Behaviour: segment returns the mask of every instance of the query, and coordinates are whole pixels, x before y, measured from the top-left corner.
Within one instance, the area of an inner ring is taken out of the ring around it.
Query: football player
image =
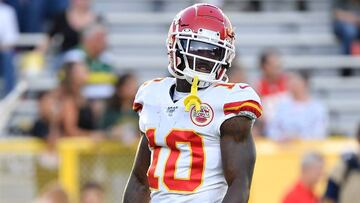
[[[158,202],[165,203],[200,203],[235,202],[244,203],[248,201],[256,155],[251,129],[256,118],[260,116],[262,111],[259,97],[249,85],[241,83],[226,83],[227,79],[226,72],[230,67],[235,55],[235,35],[230,21],[219,8],[209,4],[196,4],[181,11],[172,22],[168,35],[167,43],[169,62],[169,71],[174,77],[156,79],[146,82],[139,88],[134,103],[134,110],[138,112],[140,117],[139,124],[142,135],[133,169],[126,187],[123,202],[128,203]]]

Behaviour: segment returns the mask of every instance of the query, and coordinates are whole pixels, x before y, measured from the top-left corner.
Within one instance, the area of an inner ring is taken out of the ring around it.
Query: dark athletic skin
[[[249,118],[241,116],[236,117],[233,117],[223,122],[220,129],[221,137],[220,141],[221,153],[224,176],[228,185],[228,189],[222,203],[248,203],[250,189],[256,157],[255,147],[251,131],[252,122]],[[132,172],[131,173],[130,178],[125,190],[123,201],[125,203],[146,203],[150,201],[150,192],[147,177],[147,172],[150,162],[151,153],[148,146],[148,141],[143,132],[141,134],[141,138]],[[180,92],[190,92],[191,85],[185,80],[177,79],[176,86],[176,90]]]

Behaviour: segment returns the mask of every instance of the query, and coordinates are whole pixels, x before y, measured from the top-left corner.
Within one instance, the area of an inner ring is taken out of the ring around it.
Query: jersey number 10
[[[165,138],[166,144],[170,150],[163,172],[163,180],[164,185],[169,191],[186,192],[192,192],[196,190],[201,184],[203,179],[205,156],[203,142],[203,138],[198,134],[191,130],[184,130],[172,129]],[[146,131],[146,136],[148,140],[150,148],[152,148],[152,161],[147,174],[150,188],[155,190],[159,189],[159,177],[155,176],[155,172],[157,165],[161,148],[161,146],[158,146],[155,142],[155,129],[150,129]],[[191,157],[189,170],[189,174],[187,178],[179,178],[175,177],[176,172],[177,162],[181,153],[177,146],[179,143],[188,145],[190,149],[190,157]]]

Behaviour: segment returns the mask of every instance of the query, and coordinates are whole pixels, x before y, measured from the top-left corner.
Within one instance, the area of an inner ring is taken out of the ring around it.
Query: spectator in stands
[[[88,69],[86,65],[82,63],[77,63],[72,62],[68,63],[65,63],[62,68],[63,74],[63,78],[61,82],[60,92],[58,101],[61,101],[62,109],[61,108],[60,124],[63,128],[65,136],[88,136],[96,138],[101,137],[101,133],[95,131],[96,128],[94,116],[91,108],[86,100],[83,96],[81,91],[85,84],[88,78]]]
[[[101,129],[107,130],[111,138],[119,139],[126,144],[133,144],[137,141],[139,133],[138,124],[138,116],[132,109],[133,102],[134,100],[138,85],[136,78],[133,74],[128,73],[123,75],[119,77],[117,82],[115,86],[115,91],[107,106],[106,110],[102,117],[100,125]]]
[[[53,18],[53,17],[66,9],[68,5],[68,0],[5,0],[5,2],[15,8],[17,15],[20,31],[26,33],[36,33],[43,32],[46,24],[47,20]]]
[[[335,167],[331,173],[328,182],[325,194],[323,203],[355,203],[359,202],[360,198],[359,187],[360,189],[360,150],[358,153],[348,154],[344,155],[342,159]],[[356,137],[359,145],[360,145],[360,125],[359,125]]]
[[[286,84],[287,78],[286,76],[283,72],[281,66],[281,62],[280,57],[278,52],[274,50],[266,50],[261,54],[259,62],[261,71],[261,77],[257,85],[257,91],[261,97],[272,96],[278,94],[283,93],[287,91],[287,82]]]
[[[55,100],[54,93],[51,91],[45,91],[40,93],[39,98],[39,117],[35,122],[31,130],[30,134],[33,136],[47,141],[50,149],[55,149],[55,145],[56,141],[60,136],[59,115],[59,110]]]
[[[70,203],[69,197],[65,190],[57,183],[51,183],[46,187],[44,191],[40,196],[35,202],[36,203]]]
[[[81,41],[81,45],[76,49],[67,52],[64,57],[65,59],[73,55],[77,55],[82,56],[83,60],[89,68],[90,75],[88,80],[87,85],[84,91],[87,98],[94,99],[104,99],[108,98],[112,95],[113,91],[113,84],[116,80],[115,76],[112,69],[111,63],[108,56],[105,52],[107,47],[107,40],[106,42],[107,33],[105,27],[101,24],[96,23],[89,26],[85,29],[82,35]]]
[[[39,100],[38,107],[39,111],[39,115],[32,127],[30,131],[30,135],[41,139],[45,141],[47,145],[45,151],[39,156],[38,160],[41,167],[49,169],[57,169],[59,162],[58,155],[56,150],[56,146],[58,139],[62,136],[60,127],[59,122],[59,118],[60,114],[55,95],[55,92],[51,90],[45,91],[40,93],[38,100]]]
[[[81,44],[80,49],[84,52],[86,57],[86,61],[89,67],[91,72],[111,72],[112,70],[109,64],[107,56],[105,53],[107,46],[107,33],[106,29],[103,24],[97,23],[91,25],[87,27],[82,34],[81,40]]]
[[[287,91],[287,76],[283,71],[281,65],[281,61],[279,53],[273,49],[268,49],[263,51],[259,59],[259,64],[261,72],[260,78],[256,85],[255,85],[258,93],[262,98],[262,103],[263,107],[264,115],[255,125],[254,131],[254,135],[258,135],[263,136],[265,132],[264,126],[271,120],[272,120],[275,112],[275,109],[279,101]]]
[[[278,103],[275,110],[274,115],[266,124],[267,136],[273,140],[284,141],[298,139],[321,139],[326,137],[327,123],[327,113],[326,109],[322,103],[312,97],[309,91],[308,82],[308,75],[304,72],[294,72],[288,75],[289,94],[281,98]]]
[[[80,44],[77,48],[70,51],[69,54],[73,51],[81,52],[84,54],[85,60],[89,67],[92,72],[100,71],[109,72],[111,71],[111,67],[108,63],[105,53],[107,46],[107,31],[103,24],[99,23],[95,23],[86,27],[82,33],[81,38]]]
[[[15,85],[16,75],[16,70],[13,63],[14,51],[14,47],[17,40],[19,34],[18,29],[18,25],[16,20],[15,11],[9,6],[5,4],[0,0],[0,24],[2,28],[0,30],[0,78],[3,78],[3,85],[4,89],[2,90],[0,87],[0,98],[8,93],[13,89]]]
[[[90,75],[86,85],[84,88],[84,95],[87,99],[91,100],[91,107],[93,110],[96,120],[100,119],[105,109],[105,100],[111,97],[114,91],[113,85],[116,80],[116,76],[114,75],[109,56],[106,52],[107,44],[107,33],[105,28],[102,24],[96,23],[87,27],[82,34],[81,45],[76,49],[70,51],[65,54],[65,58],[76,53],[83,56],[83,59],[89,68]]]
[[[312,152],[305,154],[303,158],[302,158],[300,174],[299,180],[292,187],[287,193],[283,199],[282,203],[319,203],[320,199],[315,193],[316,184],[317,185],[321,179],[324,173],[324,160],[322,155],[316,152]]]
[[[46,39],[39,45],[38,50],[44,53],[46,52],[52,39],[53,39],[57,36],[62,40],[58,52],[60,55],[65,52],[74,48],[80,44],[81,33],[86,27],[100,19],[91,9],[90,0],[71,0],[69,8],[65,11],[59,14],[54,20],[48,30]]]
[[[104,191],[103,187],[99,184],[95,182],[87,182],[81,189],[81,199],[80,203],[105,203]]]
[[[360,0],[334,0],[334,26],[335,34],[338,36],[342,43],[342,52],[347,55],[352,54],[352,45],[354,41],[360,38]]]

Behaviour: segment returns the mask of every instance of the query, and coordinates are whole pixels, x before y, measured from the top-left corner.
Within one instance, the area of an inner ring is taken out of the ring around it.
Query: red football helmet
[[[168,69],[173,76],[180,79],[186,79],[190,84],[195,76],[199,77],[199,87],[206,87],[213,83],[223,81],[227,81],[226,71],[231,65],[231,63],[235,56],[235,35],[231,23],[226,15],[218,7],[204,3],[191,6],[183,10],[177,14],[170,27],[168,35],[167,44],[169,63]]]

